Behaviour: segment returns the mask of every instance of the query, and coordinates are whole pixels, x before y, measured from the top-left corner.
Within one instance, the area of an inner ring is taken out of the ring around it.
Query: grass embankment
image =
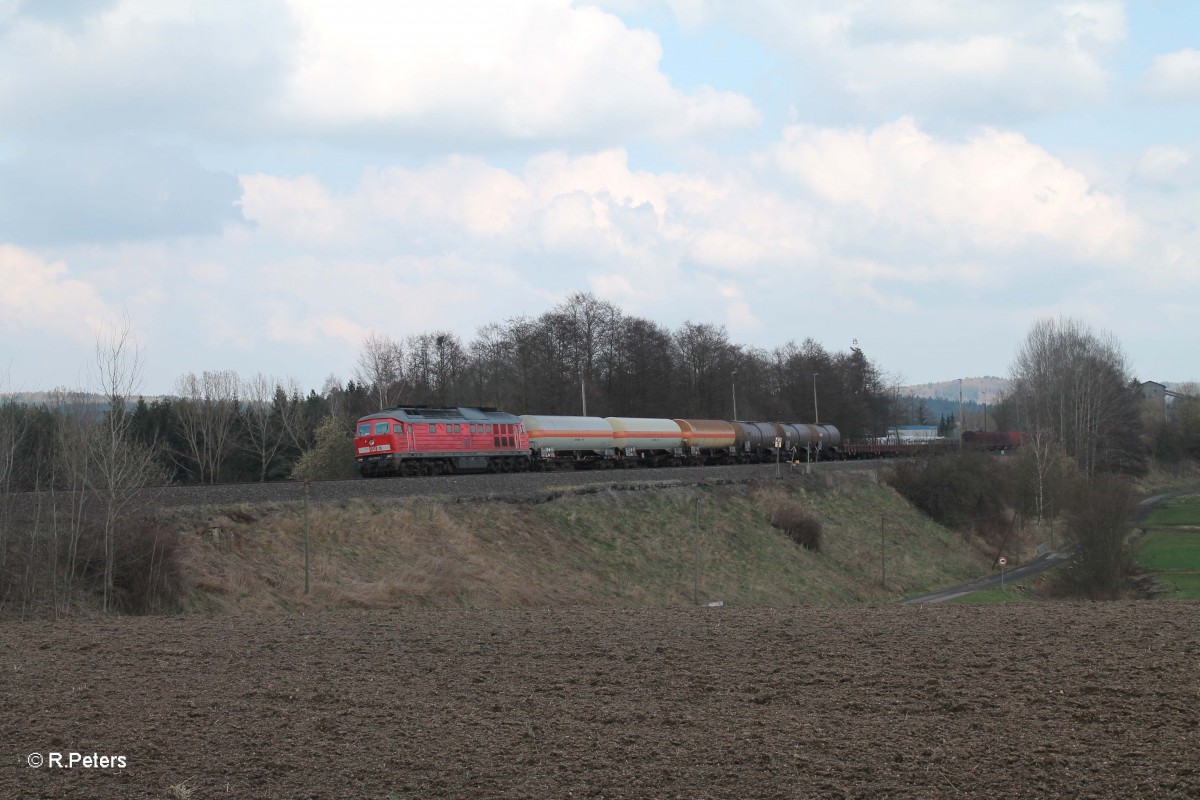
[[[530,606],[576,604],[665,606],[718,601],[740,605],[781,605],[811,603],[884,602],[976,577],[987,570],[987,558],[973,543],[929,520],[890,489],[859,478],[839,478],[836,486],[805,480],[721,486],[660,486],[639,491],[605,490],[557,497],[544,502],[463,502],[434,498],[389,502],[360,501],[310,508],[312,594],[304,597],[303,510],[296,505],[179,511],[174,519],[184,532],[185,566],[193,586],[184,606],[191,611],[416,606]],[[782,507],[799,510],[819,520],[823,528],[820,552],[803,548],[771,524],[771,511]],[[888,585],[881,587],[881,518],[883,523]]]
[[[1151,573],[1167,597],[1174,599],[1200,599],[1200,493],[1167,500],[1156,508],[1141,525],[1147,531],[1138,541],[1134,549],[1134,559],[1137,564]]]

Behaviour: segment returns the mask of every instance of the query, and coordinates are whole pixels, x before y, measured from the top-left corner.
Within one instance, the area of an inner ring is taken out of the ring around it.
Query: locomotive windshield
[[[379,434],[385,434],[389,432],[389,424],[386,420],[381,422],[376,422],[374,426],[374,433],[378,435]]]
[[[363,423],[358,425],[357,436],[366,436],[370,434],[370,423]]]

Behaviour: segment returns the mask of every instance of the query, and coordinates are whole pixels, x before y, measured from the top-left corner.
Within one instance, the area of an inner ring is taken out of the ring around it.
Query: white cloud
[[[1162,186],[1178,185],[1187,182],[1194,183],[1196,179],[1195,160],[1187,150],[1174,145],[1156,145],[1146,149],[1138,162],[1135,174],[1141,181]]]
[[[889,0],[797,0],[785,3],[769,0],[665,0],[683,25],[694,28],[731,26],[766,43],[791,62],[800,114],[810,103],[831,100],[870,115],[889,117],[907,113],[940,114],[990,121],[1051,112],[1105,98],[1109,76],[1103,60],[1127,35],[1123,4],[1117,0],[1050,2],[1043,0],[916,0],[900,3]],[[629,0],[601,4],[619,11],[627,10]]]
[[[293,0],[292,7],[300,32],[296,70],[290,76],[279,112],[295,125],[338,131],[356,129],[473,139],[602,141],[614,134],[671,137],[742,129],[758,124],[758,114],[746,96],[706,88],[687,94],[673,87],[659,67],[662,51],[657,35],[646,30],[630,30],[617,17],[593,7],[575,7],[567,0],[519,0],[499,4],[490,0],[448,0],[438,3],[383,3],[354,0],[333,5],[312,0]]]
[[[0,325],[10,335],[31,330],[59,334],[65,333],[80,342],[93,343],[105,319],[115,318],[92,284],[70,276],[66,263],[47,261],[37,254],[12,245],[0,244]]]
[[[346,218],[326,189],[315,176],[307,175],[296,178],[285,178],[259,173],[239,177],[243,192],[239,204],[246,219],[257,224],[261,230],[271,235],[302,242],[324,242],[340,238],[347,238],[354,232],[348,228]]]
[[[179,132],[198,127],[223,133],[243,132],[259,118],[256,110],[277,93],[277,82],[289,59],[289,38],[293,35],[285,7],[273,0],[244,4],[212,3],[201,0],[123,0],[94,6],[89,13],[65,14],[20,13],[0,29],[0,120],[10,134],[15,131],[49,132],[58,135],[73,129],[91,133],[138,130]],[[51,4],[28,3],[32,10]]]
[[[1044,242],[1073,258],[1104,263],[1128,258],[1140,227],[1119,198],[1093,190],[1084,176],[1016,133],[987,130],[965,141],[940,140],[919,129],[910,118],[873,129],[825,129],[796,125],[785,130],[771,157],[781,170],[820,201],[843,210],[832,215],[858,229],[857,235],[931,255],[951,255],[964,251],[993,255],[1041,249]]]
[[[1099,191],[1080,173],[1016,133],[986,129],[965,140],[933,136],[908,118],[870,129],[790,126],[776,143],[751,157],[730,160],[702,172],[654,172],[631,169],[625,151],[613,149],[580,156],[550,153],[531,158],[516,172],[476,159],[444,158],[419,169],[369,169],[355,188],[335,193],[313,176],[290,179],[261,175],[243,177],[243,210],[275,244],[293,248],[298,258],[278,261],[263,277],[267,286],[302,309],[276,325],[276,335],[316,336],[315,315],[335,311],[367,327],[387,325],[392,306],[363,303],[364,296],[402,298],[406,328],[440,327],[445,302],[408,305],[409,297],[452,298],[454,314],[490,321],[495,306],[536,311],[544,299],[587,286],[634,312],[656,317],[661,308],[696,309],[749,333],[767,325],[762,304],[811,305],[824,293],[902,313],[914,309],[913,291],[935,285],[975,292],[1003,290],[1045,277],[1052,264],[1069,283],[1068,270],[1121,270],[1141,241],[1142,223],[1117,196]],[[777,286],[803,287],[779,297]],[[361,319],[339,309],[361,308]]]
[[[628,137],[658,139],[745,130],[758,124],[760,115],[745,95],[704,87],[682,92],[659,67],[663,49],[656,33],[628,28],[615,15],[565,0],[447,0],[438,3],[414,2],[283,0],[250,4],[173,0],[119,0],[86,16],[14,14],[0,30],[0,121],[10,132],[61,132],[76,125],[94,133],[135,130],[180,135],[211,134],[238,139],[276,135],[368,139],[395,146],[399,137],[429,153],[499,143],[580,142],[592,146]]]
[[[1142,78],[1142,87],[1145,94],[1156,99],[1170,101],[1193,101],[1200,100],[1200,50],[1189,48],[1157,56]]]

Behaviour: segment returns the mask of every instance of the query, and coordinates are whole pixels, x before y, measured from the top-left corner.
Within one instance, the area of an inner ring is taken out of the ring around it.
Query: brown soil
[[[0,797],[194,798],[583,797],[1095,797],[1200,796],[1200,603],[1122,603],[1022,606],[623,610],[603,609],[386,612],[99,620],[0,624],[0,731],[5,751],[0,772]],[[25,755],[52,751],[127,756],[126,769],[31,769]]]

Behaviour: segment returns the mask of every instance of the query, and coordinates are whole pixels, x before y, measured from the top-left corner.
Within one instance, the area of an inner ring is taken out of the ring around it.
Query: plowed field
[[[589,797],[755,798],[760,797],[1200,797],[1200,603],[1130,603],[1007,607],[917,607],[624,610],[602,609],[335,613],[288,616],[157,618],[0,624],[0,732],[4,749],[0,797],[186,798]],[[27,756],[125,756],[125,768],[29,767]]]

